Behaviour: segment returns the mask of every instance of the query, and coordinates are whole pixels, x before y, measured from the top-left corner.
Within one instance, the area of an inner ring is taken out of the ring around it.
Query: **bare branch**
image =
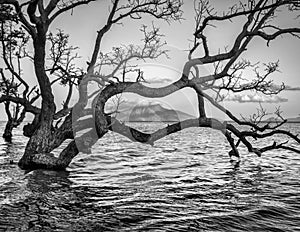
[[[45,10],[45,13],[49,16],[57,6],[58,10],[49,18],[49,24],[56,18],[60,15],[67,11],[71,10],[81,5],[86,5],[92,2],[97,1],[95,0],[87,0],[71,1],[71,3],[70,4],[66,3],[63,2],[61,5],[58,5],[59,1],[57,0],[51,0]]]

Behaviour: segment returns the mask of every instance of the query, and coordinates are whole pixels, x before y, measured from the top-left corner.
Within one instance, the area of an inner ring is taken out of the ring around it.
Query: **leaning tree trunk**
[[[46,73],[45,68],[45,60],[46,38],[47,27],[40,21],[36,22],[37,34],[33,41],[34,49],[34,65],[35,73],[37,77],[41,91],[42,101],[42,105],[41,112],[38,116],[39,125],[37,127],[27,143],[23,157],[19,160],[19,166],[24,169],[30,169],[45,168],[49,162],[54,162],[56,158],[50,153],[53,149],[52,150],[51,144],[55,138],[54,139],[53,132],[53,117],[56,109],[50,81]]]
[[[3,134],[3,138],[4,138],[6,142],[11,142],[12,140],[12,133],[14,126],[14,122],[12,120],[8,120],[6,124],[5,129]]]
[[[51,128],[49,128],[48,123],[41,123],[30,138],[26,146],[25,151],[22,157],[19,162],[19,166],[23,169],[33,169],[44,168],[42,164],[42,163],[46,161],[41,162],[37,162],[36,163],[35,158],[37,154],[47,154],[50,152],[49,147],[52,137],[51,134]],[[52,157],[50,154],[45,156],[50,158]]]
[[[70,113],[65,119],[62,125],[58,128],[54,128],[49,124],[45,123],[37,126],[38,127],[31,136],[29,140],[25,149],[25,153],[20,160],[19,163],[20,168],[28,170],[39,169],[63,170],[68,167],[72,160],[80,151],[86,153],[97,142],[98,138],[103,136],[107,131],[107,129],[101,133],[94,128],[80,136],[75,138],[74,133],[74,125],[72,125],[72,113]],[[60,147],[66,139],[72,139],[72,141],[63,149],[61,153],[56,155],[52,153],[54,149]],[[78,125],[82,127],[81,123]]]
[[[93,112],[93,110],[88,113],[91,117],[85,120],[79,120],[82,115],[76,117],[71,111],[65,118],[62,124],[59,128],[54,128],[47,120],[40,124],[30,125],[26,125],[23,129],[25,134],[25,129],[35,128],[33,134],[30,130],[30,138],[25,149],[25,153],[19,162],[19,166],[23,169],[36,169],[43,168],[41,169],[61,170],[66,169],[69,165],[74,157],[80,152],[89,153],[93,145],[103,136],[108,132],[108,125],[107,116],[103,113],[104,107],[101,105],[101,111],[97,117],[97,121],[95,119]],[[72,141],[64,148],[60,154],[54,155],[53,150],[61,146],[66,139],[72,139]],[[89,128],[90,130],[83,134],[79,133],[80,135],[76,137],[76,133],[86,129]],[[80,118],[76,121],[74,118],[78,117]],[[93,124],[97,122],[97,130],[95,125]],[[101,102],[104,106],[105,101]],[[84,116],[88,116],[85,113]]]

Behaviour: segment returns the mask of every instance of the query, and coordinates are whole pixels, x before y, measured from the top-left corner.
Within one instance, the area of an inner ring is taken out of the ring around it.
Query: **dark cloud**
[[[278,103],[287,102],[288,100],[288,99],[280,97],[276,95],[270,96],[266,96],[255,94],[254,95],[246,94],[240,95],[242,94],[235,94],[237,95],[232,95],[225,98],[225,101],[232,101],[242,103],[248,103],[252,102],[257,103]]]

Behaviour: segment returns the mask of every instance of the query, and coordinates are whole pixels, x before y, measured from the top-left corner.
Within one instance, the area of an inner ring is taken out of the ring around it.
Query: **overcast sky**
[[[266,97],[253,92],[241,93],[235,95],[231,95],[222,104],[238,116],[242,113],[245,116],[253,113],[258,106],[258,101],[270,111],[274,111],[276,107],[280,105],[286,117],[298,116],[300,113],[299,101],[300,93],[300,77],[299,79],[300,67],[299,63],[300,57],[300,40],[290,36],[285,36],[279,38],[267,47],[265,42],[260,39],[255,39],[249,47],[244,56],[255,62],[267,63],[271,61],[275,61],[280,60],[280,68],[281,72],[273,75],[275,83],[278,84],[285,82],[288,86],[287,90],[281,93],[277,96]],[[161,27],[161,33],[165,34],[165,39],[167,42],[167,49],[170,50],[170,59],[162,59],[147,62],[142,65],[145,73],[145,80],[155,83],[151,86],[160,86],[165,85],[180,78],[181,71],[184,64],[187,60],[187,54],[186,50],[191,43],[194,25],[193,17],[194,15],[192,0],[184,0],[184,21],[169,24],[146,17],[141,20],[127,20],[123,21],[123,25],[116,25],[105,35],[104,40],[101,46],[103,52],[107,52],[111,50],[112,46],[119,46],[122,44],[139,44],[142,35],[139,29],[142,24],[151,26],[152,21],[157,26]],[[77,63],[85,68],[86,62],[90,59],[96,35],[96,31],[104,25],[108,12],[108,3],[111,1],[99,1],[73,10],[73,13],[69,12],[55,21],[50,30],[54,31],[58,28],[63,29],[66,33],[70,34],[70,41],[72,45],[79,47],[78,53],[83,58]],[[231,46],[237,33],[241,30],[241,25],[242,21],[235,21],[222,24],[215,24],[217,28],[212,28],[207,31],[209,49],[215,52],[227,45]],[[196,95],[190,90],[183,90],[160,100],[154,99],[156,101],[162,101],[171,108],[179,109],[188,113],[197,115],[197,104]],[[29,63],[23,66],[27,81],[33,84],[35,81],[32,74],[32,67]],[[285,13],[278,18],[278,22],[284,26],[290,26],[292,15]],[[231,1],[216,1],[211,1],[216,9],[227,10]],[[66,92],[60,86],[55,90],[56,102],[61,102]],[[142,99],[132,94],[124,97],[132,102],[136,101],[138,103]],[[213,72],[211,67],[201,67],[201,73],[206,74]],[[217,111],[207,103],[207,108],[208,114],[215,114]],[[300,20],[292,25],[300,26]],[[147,101],[151,102],[151,99],[143,99],[143,104]],[[217,117],[223,117],[221,113],[216,113]],[[2,113],[1,120],[5,119],[5,114]],[[3,112],[3,105],[0,109]]]

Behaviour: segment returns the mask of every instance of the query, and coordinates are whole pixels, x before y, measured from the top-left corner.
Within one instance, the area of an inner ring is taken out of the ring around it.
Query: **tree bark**
[[[54,163],[56,158],[50,153],[53,149],[51,149],[51,144],[55,139],[53,136],[53,119],[56,109],[50,81],[46,73],[45,68],[46,35],[48,29],[46,24],[42,22],[36,23],[37,33],[33,39],[34,51],[34,65],[35,73],[37,77],[41,91],[42,101],[42,106],[41,111],[39,115],[39,125],[35,128],[33,133],[28,142],[23,156],[19,162],[19,166],[24,169],[31,168],[41,168],[50,162]]]

